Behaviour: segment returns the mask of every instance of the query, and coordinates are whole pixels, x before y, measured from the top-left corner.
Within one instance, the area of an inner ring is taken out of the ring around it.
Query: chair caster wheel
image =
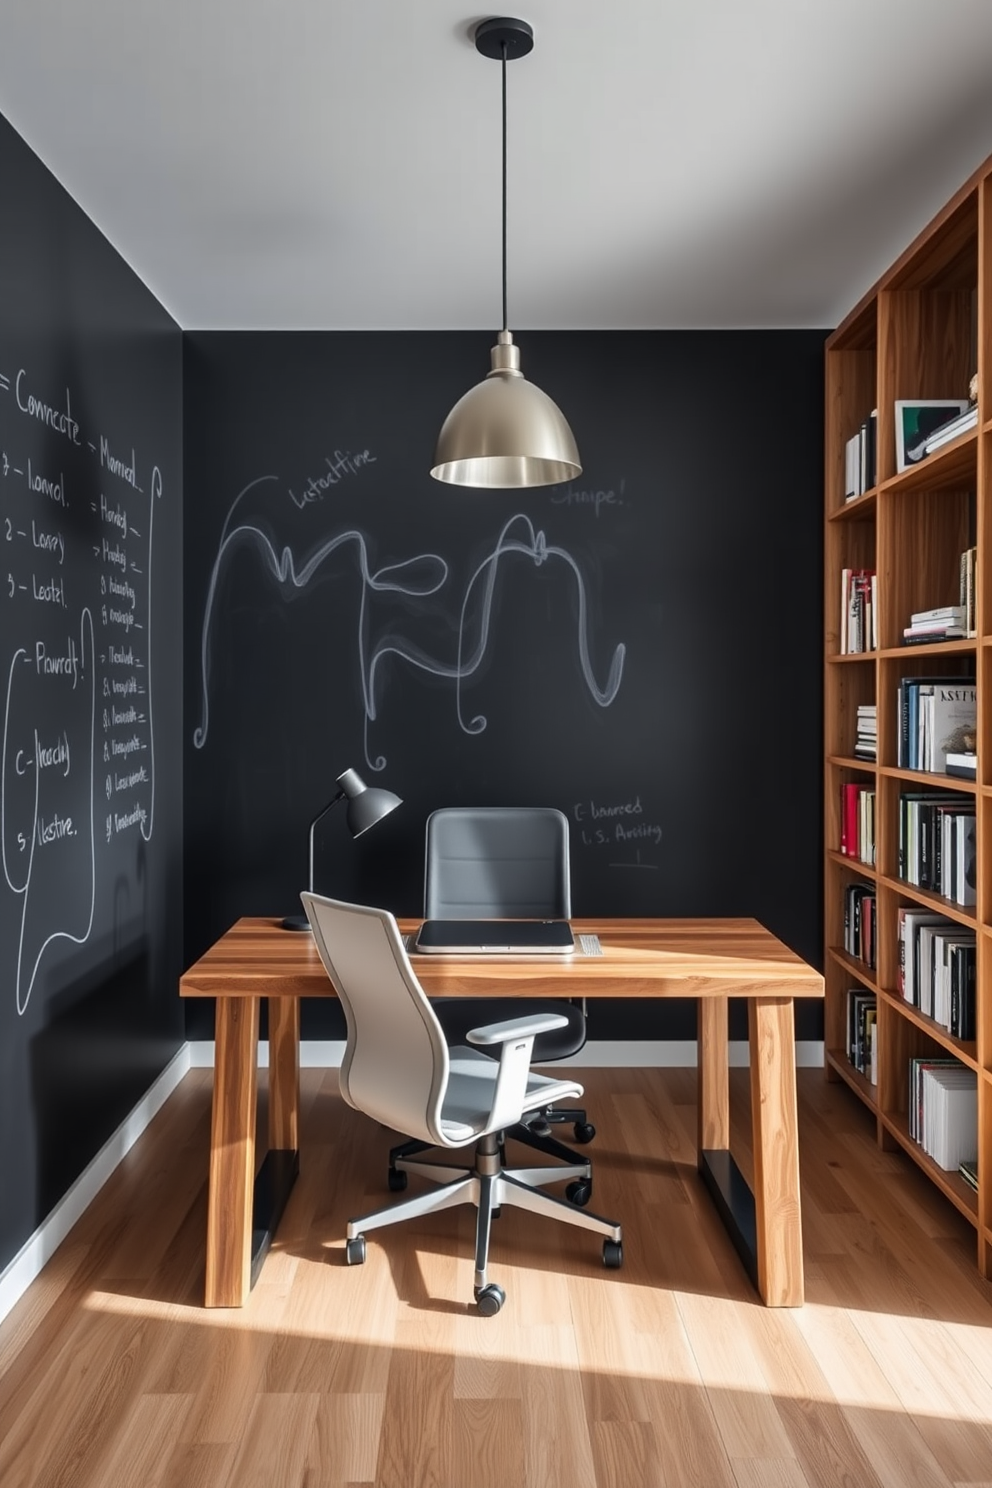
[[[606,1239],[603,1244],[603,1257],[604,1265],[610,1269],[620,1269],[623,1263],[623,1250],[622,1243]]]
[[[406,1190],[408,1182],[408,1175],[405,1170],[401,1170],[391,1166],[389,1169],[387,1178],[389,1190],[393,1192],[401,1192]]]
[[[484,1316],[494,1316],[500,1311],[505,1301],[505,1294],[502,1288],[494,1283],[490,1283],[476,1292],[476,1302],[479,1312]]]
[[[574,1138],[576,1142],[583,1145],[591,1142],[594,1138],[596,1134],[596,1129],[593,1124],[586,1122],[577,1122],[574,1126]]]
[[[582,1207],[588,1204],[592,1192],[591,1180],[585,1179],[579,1179],[572,1182],[566,1187],[565,1195],[568,1200],[577,1206]]]
[[[360,1235],[352,1239],[347,1240],[345,1254],[348,1266],[364,1264],[366,1258],[366,1241],[364,1235]]]

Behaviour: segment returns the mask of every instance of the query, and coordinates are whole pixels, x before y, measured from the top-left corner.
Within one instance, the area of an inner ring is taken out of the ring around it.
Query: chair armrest
[[[558,1014],[537,1014],[504,1021],[469,1031],[466,1036],[470,1043],[478,1045],[500,1044],[499,1066],[494,1084],[491,1110],[486,1127],[487,1131],[503,1130],[520,1120],[525,1102],[535,1034],[567,1025],[567,1019]]]
[[[565,1017],[559,1014],[532,1014],[479,1027],[468,1031],[465,1036],[470,1044],[482,1046],[504,1043],[508,1040],[521,1037],[533,1037],[538,1034],[566,1026],[568,1021]]]

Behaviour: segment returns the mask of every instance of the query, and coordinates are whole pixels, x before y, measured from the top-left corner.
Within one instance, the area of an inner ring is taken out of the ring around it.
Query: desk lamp
[[[347,799],[346,820],[351,836],[358,837],[401,804],[401,798],[386,789],[367,786],[355,769],[347,769],[336,780],[340,788],[331,801],[320,810],[309,825],[309,890],[314,893],[314,851],[315,829],[324,816],[342,799]],[[310,926],[305,915],[292,915],[282,919],[282,929],[309,932]]]

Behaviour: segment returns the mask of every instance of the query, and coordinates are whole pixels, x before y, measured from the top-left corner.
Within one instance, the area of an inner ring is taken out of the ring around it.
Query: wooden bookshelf
[[[904,1152],[975,1227],[979,1270],[992,1278],[992,161],[991,156],[849,314],[826,343],[825,400],[824,774],[825,778],[825,1041],[827,1078],[843,1081],[875,1116],[879,1146]],[[937,910],[977,935],[976,1039],[959,1040],[899,994],[897,917],[900,906]],[[943,789],[967,795],[976,801],[977,904],[966,909],[897,876],[900,794]],[[978,693],[978,767],[976,783],[898,767],[898,686],[903,677],[975,676]],[[908,1133],[909,1059],[918,1056],[955,1057],[978,1074],[978,1196],[956,1172],[942,1171]],[[906,470],[897,472],[895,405],[896,399],[963,399],[978,372],[978,426]],[[912,612],[958,602],[959,554],[973,544],[978,550],[975,639],[911,646],[901,642]],[[877,651],[841,655],[841,574],[846,567],[877,573]],[[842,786],[854,781],[875,790],[875,866],[841,854]],[[848,1058],[846,994],[851,987],[876,994],[877,1085],[858,1072]],[[849,884],[865,885],[876,894],[876,966],[869,967],[844,949],[844,891]],[[864,494],[845,501],[845,444],[877,408],[875,482]],[[879,753],[875,762],[854,757],[857,707],[876,703]]]

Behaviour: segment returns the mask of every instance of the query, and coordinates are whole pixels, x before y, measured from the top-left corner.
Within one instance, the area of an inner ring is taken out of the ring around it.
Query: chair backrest
[[[347,1024],[347,1044],[340,1077],[342,1094],[349,1104],[396,1131],[433,1144],[441,1141],[440,1111],[449,1081],[448,1049],[437,1018],[412,969],[393,915],[382,909],[348,904],[305,892],[301,896],[319,955],[343,1005]]]
[[[453,807],[433,811],[427,822],[425,876],[425,916],[429,918],[542,917],[571,918],[568,821],[560,811],[552,808],[498,807]]]

